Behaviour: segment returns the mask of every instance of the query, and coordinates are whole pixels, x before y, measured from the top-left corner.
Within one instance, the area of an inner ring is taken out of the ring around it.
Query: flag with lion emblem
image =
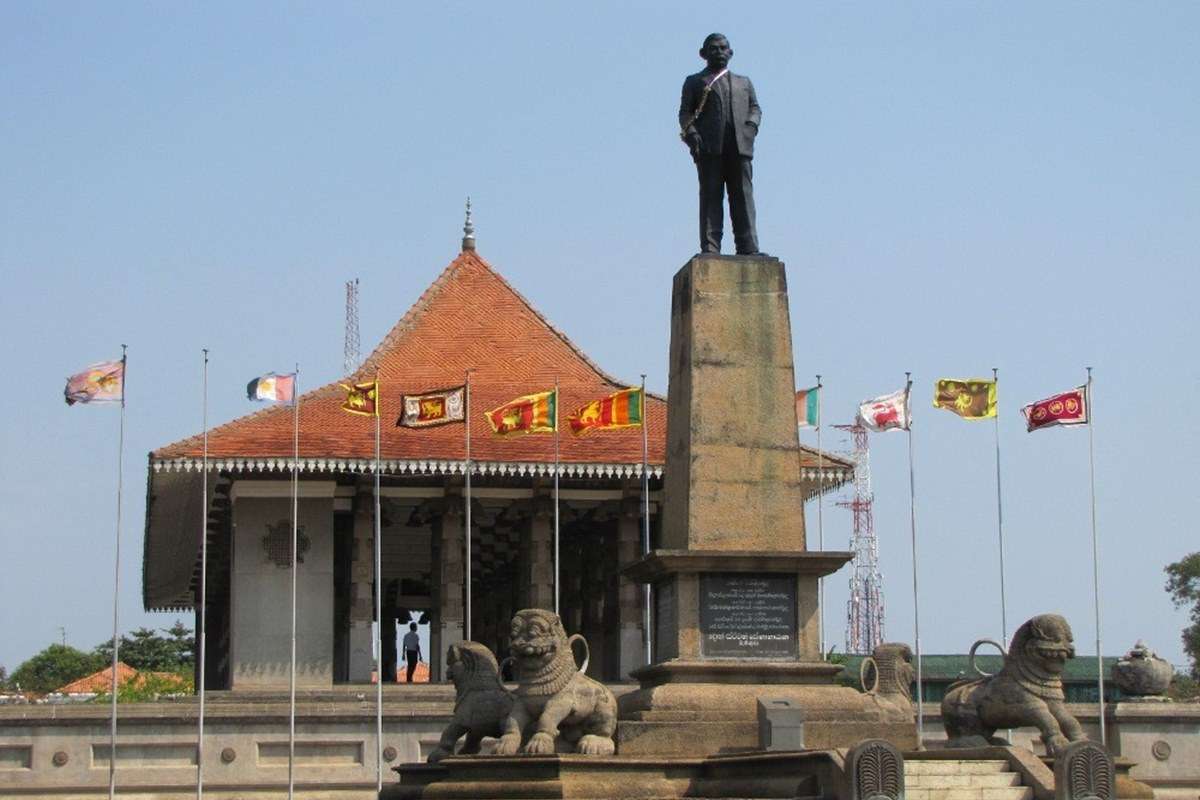
[[[484,414],[496,435],[501,435],[555,432],[557,423],[557,394],[555,389],[543,392],[520,397],[489,411]]]
[[[940,379],[936,382],[933,403],[934,407],[945,409],[965,419],[974,420],[996,417],[997,411],[997,382],[993,380],[971,378],[973,379]]]
[[[621,390],[606,397],[590,401],[568,416],[568,422],[572,433],[578,435],[586,433],[591,430],[624,428],[641,426],[643,421],[644,395],[641,388],[634,387]]]
[[[402,413],[396,424],[399,427],[420,428],[464,421],[464,400],[466,385],[418,395],[402,395]]]

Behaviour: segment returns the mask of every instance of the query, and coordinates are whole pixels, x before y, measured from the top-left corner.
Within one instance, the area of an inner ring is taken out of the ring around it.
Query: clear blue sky
[[[117,409],[63,405],[62,382],[71,371],[130,347],[121,627],[170,625],[175,617],[142,613],[139,594],[147,451],[200,430],[200,348],[211,349],[211,420],[220,423],[250,411],[243,388],[252,376],[299,361],[308,387],[340,376],[345,279],[360,277],[363,349],[369,350],[457,252],[465,195],[474,197],[480,252],[607,370],[665,392],[670,278],[696,249],[695,173],[675,130],[679,89],[707,32],[725,31],[735,48],[734,69],[753,78],[764,112],[755,165],[761,246],[788,263],[798,384],[825,375],[827,422],[850,420],[858,400],[900,388],[905,369],[914,372],[924,651],[963,652],[976,637],[999,635],[992,429],[930,408],[932,380],[1000,371],[1011,621],[1058,609],[1073,622],[1080,653],[1094,653],[1086,430],[1024,433],[1019,405],[1082,383],[1085,365],[1095,366],[1096,461],[1106,653],[1124,652],[1140,637],[1177,664],[1184,618],[1164,594],[1162,566],[1198,548],[1196,367],[1200,184],[1200,6],[1193,3],[549,4],[488,4],[4,4],[0,10],[0,345],[9,376],[0,423],[0,663],[10,667],[60,636],[88,648],[110,635]],[[913,638],[905,438],[894,433],[872,440],[876,506],[890,639]],[[848,571],[828,583],[830,641],[841,642]],[[828,505],[826,546],[845,547],[850,517]]]

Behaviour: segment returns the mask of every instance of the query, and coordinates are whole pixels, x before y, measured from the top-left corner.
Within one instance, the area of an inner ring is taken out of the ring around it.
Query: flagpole
[[[206,663],[207,560],[208,556],[207,537],[208,499],[207,493],[208,477],[208,435],[207,418],[208,364],[208,348],[203,348],[202,411],[203,445],[202,456],[201,539],[200,612],[198,639],[198,692],[199,698],[197,744],[197,800],[203,798],[203,740],[205,713]]]
[[[817,467],[818,491],[817,497],[818,525],[818,549],[824,551],[823,534],[823,486],[824,482],[821,434],[822,420],[821,375],[817,373],[817,424],[816,429]],[[819,589],[819,643],[822,661],[825,657],[826,650],[825,635],[825,610],[824,575],[818,579]]]
[[[1104,668],[1102,652],[1101,635],[1100,583],[1095,484],[1094,449],[1094,419],[1092,401],[1092,366],[1087,368],[1087,381],[1085,389],[1085,396],[1089,442],[1089,461],[1093,563],[1094,601],[1099,698],[1099,726],[1102,747],[1107,745],[1104,688]]]
[[[912,384],[910,372],[906,372],[905,409],[905,419],[908,436],[908,446],[910,481],[910,518],[913,571],[914,635],[916,669],[918,749],[923,749],[923,707],[922,662],[919,627],[918,576],[918,558],[917,539],[914,452],[911,419],[910,393]]]
[[[120,540],[122,520],[123,473],[123,460],[126,402],[125,397],[127,362],[127,345],[122,344],[121,394],[118,451],[117,492],[114,580],[113,609],[113,650],[111,666],[111,708],[110,731],[109,776],[109,799],[114,800],[116,785],[117,733],[118,658],[119,634]]]
[[[472,637],[471,619],[472,615],[472,563],[471,559],[472,545],[471,475],[470,466],[471,462],[470,439],[470,371],[468,368],[465,375],[464,404],[465,434],[465,457],[464,461],[465,497],[465,616],[464,628],[465,639],[469,641]]]
[[[1006,600],[1005,553],[1003,531],[1002,496],[1001,485],[1001,463],[999,421],[998,408],[994,418],[996,473],[996,492],[999,558],[1001,611],[1002,633],[1001,641],[1006,648],[1008,644],[1007,631]],[[993,382],[996,388],[998,406],[998,369],[993,367]]]
[[[642,552],[644,557],[650,553],[650,517],[649,494],[647,407],[645,389],[645,374],[641,374],[641,389],[640,393],[643,461],[642,470],[643,520]],[[651,586],[646,582],[643,586],[643,619],[646,665],[652,664],[651,607]]]
[[[554,536],[554,609],[556,614],[560,614],[560,574],[559,570],[560,554],[560,548],[559,473],[560,450],[558,417],[559,389],[558,377],[556,375],[554,387]]]
[[[295,367],[293,386],[293,406],[294,410],[293,431],[292,496],[291,561],[291,601],[289,693],[289,739],[288,762],[288,799],[292,800],[294,795],[295,734],[296,676],[297,579],[298,547],[298,459],[300,391],[299,369],[298,362]]]
[[[381,395],[378,370],[376,366],[374,381],[375,401],[374,405],[375,419],[374,508],[374,555],[376,615],[380,635],[376,649],[377,657],[376,672],[377,676],[376,687],[377,781],[377,793],[382,790],[383,752],[383,731],[382,716],[383,702],[382,687],[383,683],[382,662],[382,594],[381,533],[380,466],[381,434],[380,415]]]

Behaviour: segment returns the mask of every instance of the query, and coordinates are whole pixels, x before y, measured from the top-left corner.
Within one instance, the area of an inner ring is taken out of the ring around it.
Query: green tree
[[[1167,565],[1164,570],[1167,574],[1166,588],[1176,608],[1182,608],[1190,605],[1190,616],[1191,624],[1182,631],[1184,649],[1190,660],[1193,679],[1200,679],[1200,552],[1195,552],[1174,563]]]
[[[43,694],[51,692],[73,681],[97,671],[105,666],[105,661],[94,653],[86,653],[68,645],[52,644],[23,663],[11,674],[10,682],[14,688],[19,686],[22,691]]]
[[[119,660],[137,670],[162,671],[180,671],[190,668],[193,658],[194,641],[190,629],[177,620],[171,628],[161,630],[166,636],[161,635],[153,629],[139,628],[120,638]],[[94,653],[111,661],[112,647],[111,640],[96,646]]]

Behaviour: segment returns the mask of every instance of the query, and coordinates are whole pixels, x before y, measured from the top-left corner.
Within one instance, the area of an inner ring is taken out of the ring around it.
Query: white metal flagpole
[[[560,534],[559,487],[560,481],[559,474],[560,450],[558,417],[559,393],[558,377],[556,375],[554,386],[554,525],[554,609],[556,614],[560,614]]]
[[[1098,697],[1099,725],[1102,746],[1106,746],[1106,717],[1104,691],[1104,669],[1101,638],[1100,583],[1096,504],[1094,454],[1094,421],[1092,399],[1092,367],[1087,368],[1087,381],[1085,389],[1085,398],[1088,430],[1089,434],[1089,461],[1093,563],[1094,601],[1099,699]]]
[[[376,668],[376,715],[377,763],[377,792],[382,790],[383,750],[383,737],[382,714],[383,704],[382,687],[383,683],[382,660],[382,573],[381,554],[382,550],[381,535],[380,466],[381,435],[380,414],[381,392],[379,382],[378,368],[376,368],[374,380],[375,402],[374,406],[375,426],[374,493],[374,557],[376,616],[378,623],[379,638],[376,648],[377,659]]]
[[[908,437],[908,447],[910,479],[910,518],[913,571],[914,637],[914,644],[916,667],[917,715],[918,749],[923,749],[923,707],[922,660],[919,630],[918,554],[917,543],[914,454],[911,418],[911,373],[906,371],[905,412]]]
[[[645,389],[645,374],[641,374],[640,413],[642,429],[642,439],[643,461],[642,468],[643,522],[642,551],[644,557],[650,553],[650,520],[648,454],[648,431],[647,408]],[[646,582],[643,586],[643,621],[646,665],[651,664],[653,660],[652,651],[652,637],[651,586]]]
[[[208,506],[208,429],[207,424],[208,348],[203,348],[202,407],[203,446],[202,455],[201,530],[201,568],[199,594],[199,619],[197,665],[197,690],[199,698],[197,740],[197,800],[203,798],[203,743],[205,712],[206,670],[206,624],[207,596],[206,592],[208,551],[207,542]]]
[[[298,545],[298,505],[299,419],[300,397],[299,367],[296,363],[293,384],[293,406],[294,410],[293,433],[292,493],[291,568],[291,591],[290,610],[291,614],[290,637],[289,706],[288,788],[288,799],[293,800],[294,793],[295,738],[296,674],[297,581]]]
[[[994,417],[996,472],[996,491],[998,536],[1001,615],[1002,631],[1001,642],[1007,648],[1008,644],[1007,631],[1005,560],[1005,552],[1003,532],[1002,496],[1001,485],[1001,466],[999,420],[998,408]],[[993,367],[993,381],[996,388],[998,406],[998,369]]]
[[[122,517],[123,476],[123,458],[126,402],[125,398],[127,363],[127,345],[122,344],[121,394],[118,451],[116,525],[113,608],[113,627],[111,673],[111,704],[109,770],[109,799],[114,800],[116,786],[118,673],[119,626],[120,548]]]
[[[472,562],[471,558],[472,548],[471,472],[470,431],[470,369],[465,373],[464,398],[465,442],[464,474],[465,504],[464,558],[465,562],[465,608],[464,631],[466,640],[472,640],[472,628],[471,624],[472,612]]]
[[[817,497],[818,525],[818,549],[824,551],[823,528],[823,486],[824,482],[822,442],[821,438],[822,418],[822,392],[821,374],[816,374],[817,410],[816,439],[818,493]],[[819,587],[819,644],[822,660],[826,652],[825,627],[825,614],[824,575],[818,579]]]

